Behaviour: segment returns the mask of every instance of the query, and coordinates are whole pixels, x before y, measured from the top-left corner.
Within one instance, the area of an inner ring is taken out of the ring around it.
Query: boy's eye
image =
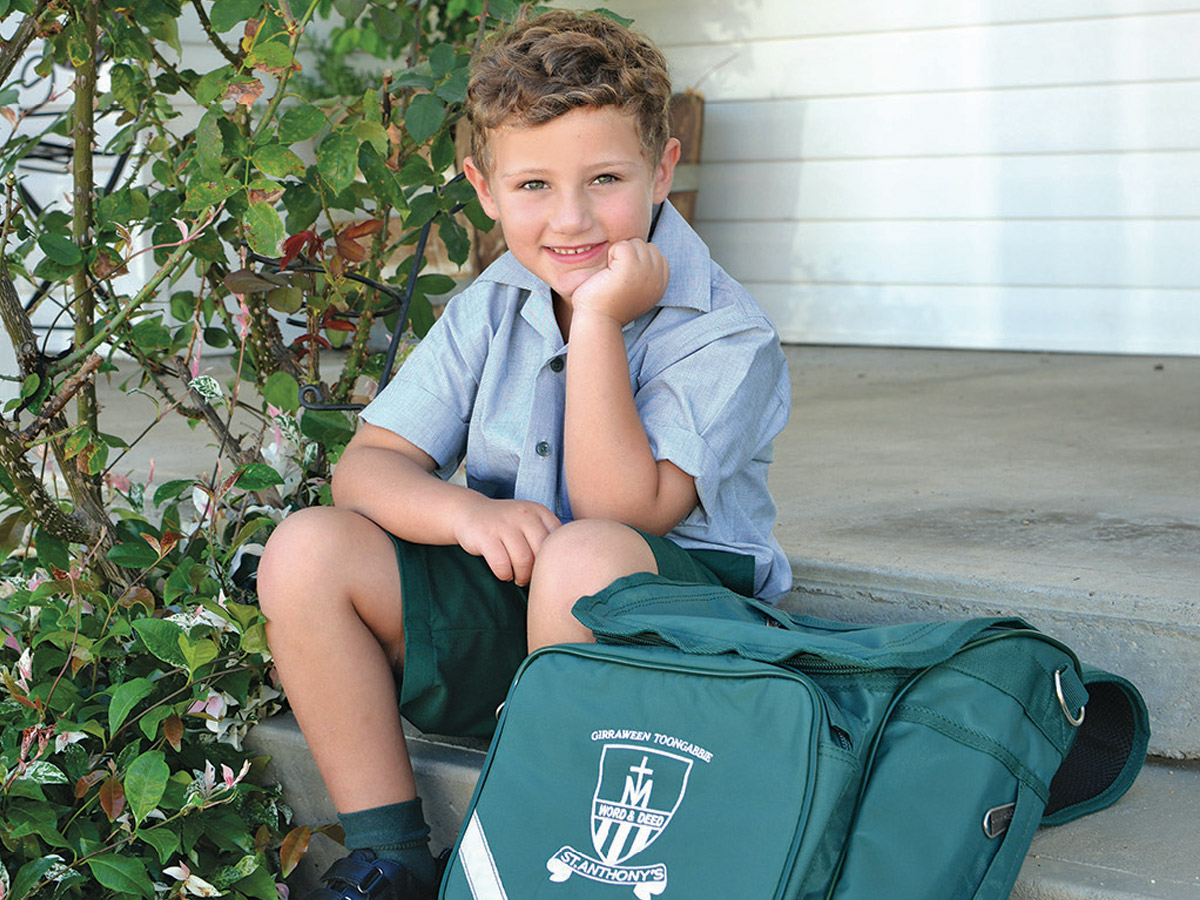
[[[546,187],[545,182],[538,180],[532,180],[521,184],[520,187],[523,190],[540,190]]]
[[[617,175],[609,174],[604,174],[599,176],[595,179],[595,183],[600,184],[607,184],[614,183],[619,180]]]

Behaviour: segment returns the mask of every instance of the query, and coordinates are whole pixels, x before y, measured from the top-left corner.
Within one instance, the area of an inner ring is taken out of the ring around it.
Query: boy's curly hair
[[[505,126],[529,127],[544,124],[576,108],[613,106],[633,116],[646,157],[653,163],[661,157],[669,137],[670,81],[664,56],[651,41],[601,14],[552,9],[532,19],[522,17],[513,27],[487,40],[473,59],[465,112],[472,127],[471,150],[477,165],[486,173],[491,169],[488,143],[491,132]]]

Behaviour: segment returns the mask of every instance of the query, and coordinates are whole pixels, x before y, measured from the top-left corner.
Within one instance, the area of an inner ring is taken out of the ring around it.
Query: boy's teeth
[[[591,245],[586,247],[570,249],[566,248],[556,248],[554,252],[563,255],[578,255],[591,250],[596,245]]]

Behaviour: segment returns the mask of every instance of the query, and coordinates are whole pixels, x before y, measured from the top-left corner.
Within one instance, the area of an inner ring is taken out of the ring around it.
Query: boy
[[[420,729],[445,734],[488,736],[514,671],[528,649],[592,636],[571,614],[572,603],[631,573],[648,572],[679,580],[715,583],[772,600],[791,586],[787,561],[771,534],[775,509],[765,486],[772,440],[785,423],[791,400],[783,356],[771,325],[747,294],[710,260],[705,246],[666,201],[680,145],[668,135],[669,82],[662,54],[648,41],[601,16],[553,10],[488,43],[475,61],[467,100],[476,142],[464,168],[486,211],[499,222],[510,251],[455,299],[388,388],[361,414],[364,423],[342,457],[333,480],[335,507],[306,509],[286,519],[272,535],[259,570],[260,594],[276,665],[354,852],[331,869],[315,898],[433,898],[443,862],[432,859],[396,705]],[[445,481],[465,458],[467,487]]]

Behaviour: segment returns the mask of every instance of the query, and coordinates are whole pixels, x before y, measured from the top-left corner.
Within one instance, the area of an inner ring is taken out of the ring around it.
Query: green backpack
[[[1149,734],[1145,705],[1135,688],[1120,677],[1082,666],[1067,647],[1014,618],[863,627],[794,616],[720,588],[671,583],[656,576],[636,575],[576,604],[575,615],[596,634],[599,644],[549,647],[529,656],[514,680],[441,891],[442,900],[606,900],[668,898],[683,900],[1001,900],[1009,895],[1038,824],[1056,824],[1108,805],[1124,793],[1141,769]]]

